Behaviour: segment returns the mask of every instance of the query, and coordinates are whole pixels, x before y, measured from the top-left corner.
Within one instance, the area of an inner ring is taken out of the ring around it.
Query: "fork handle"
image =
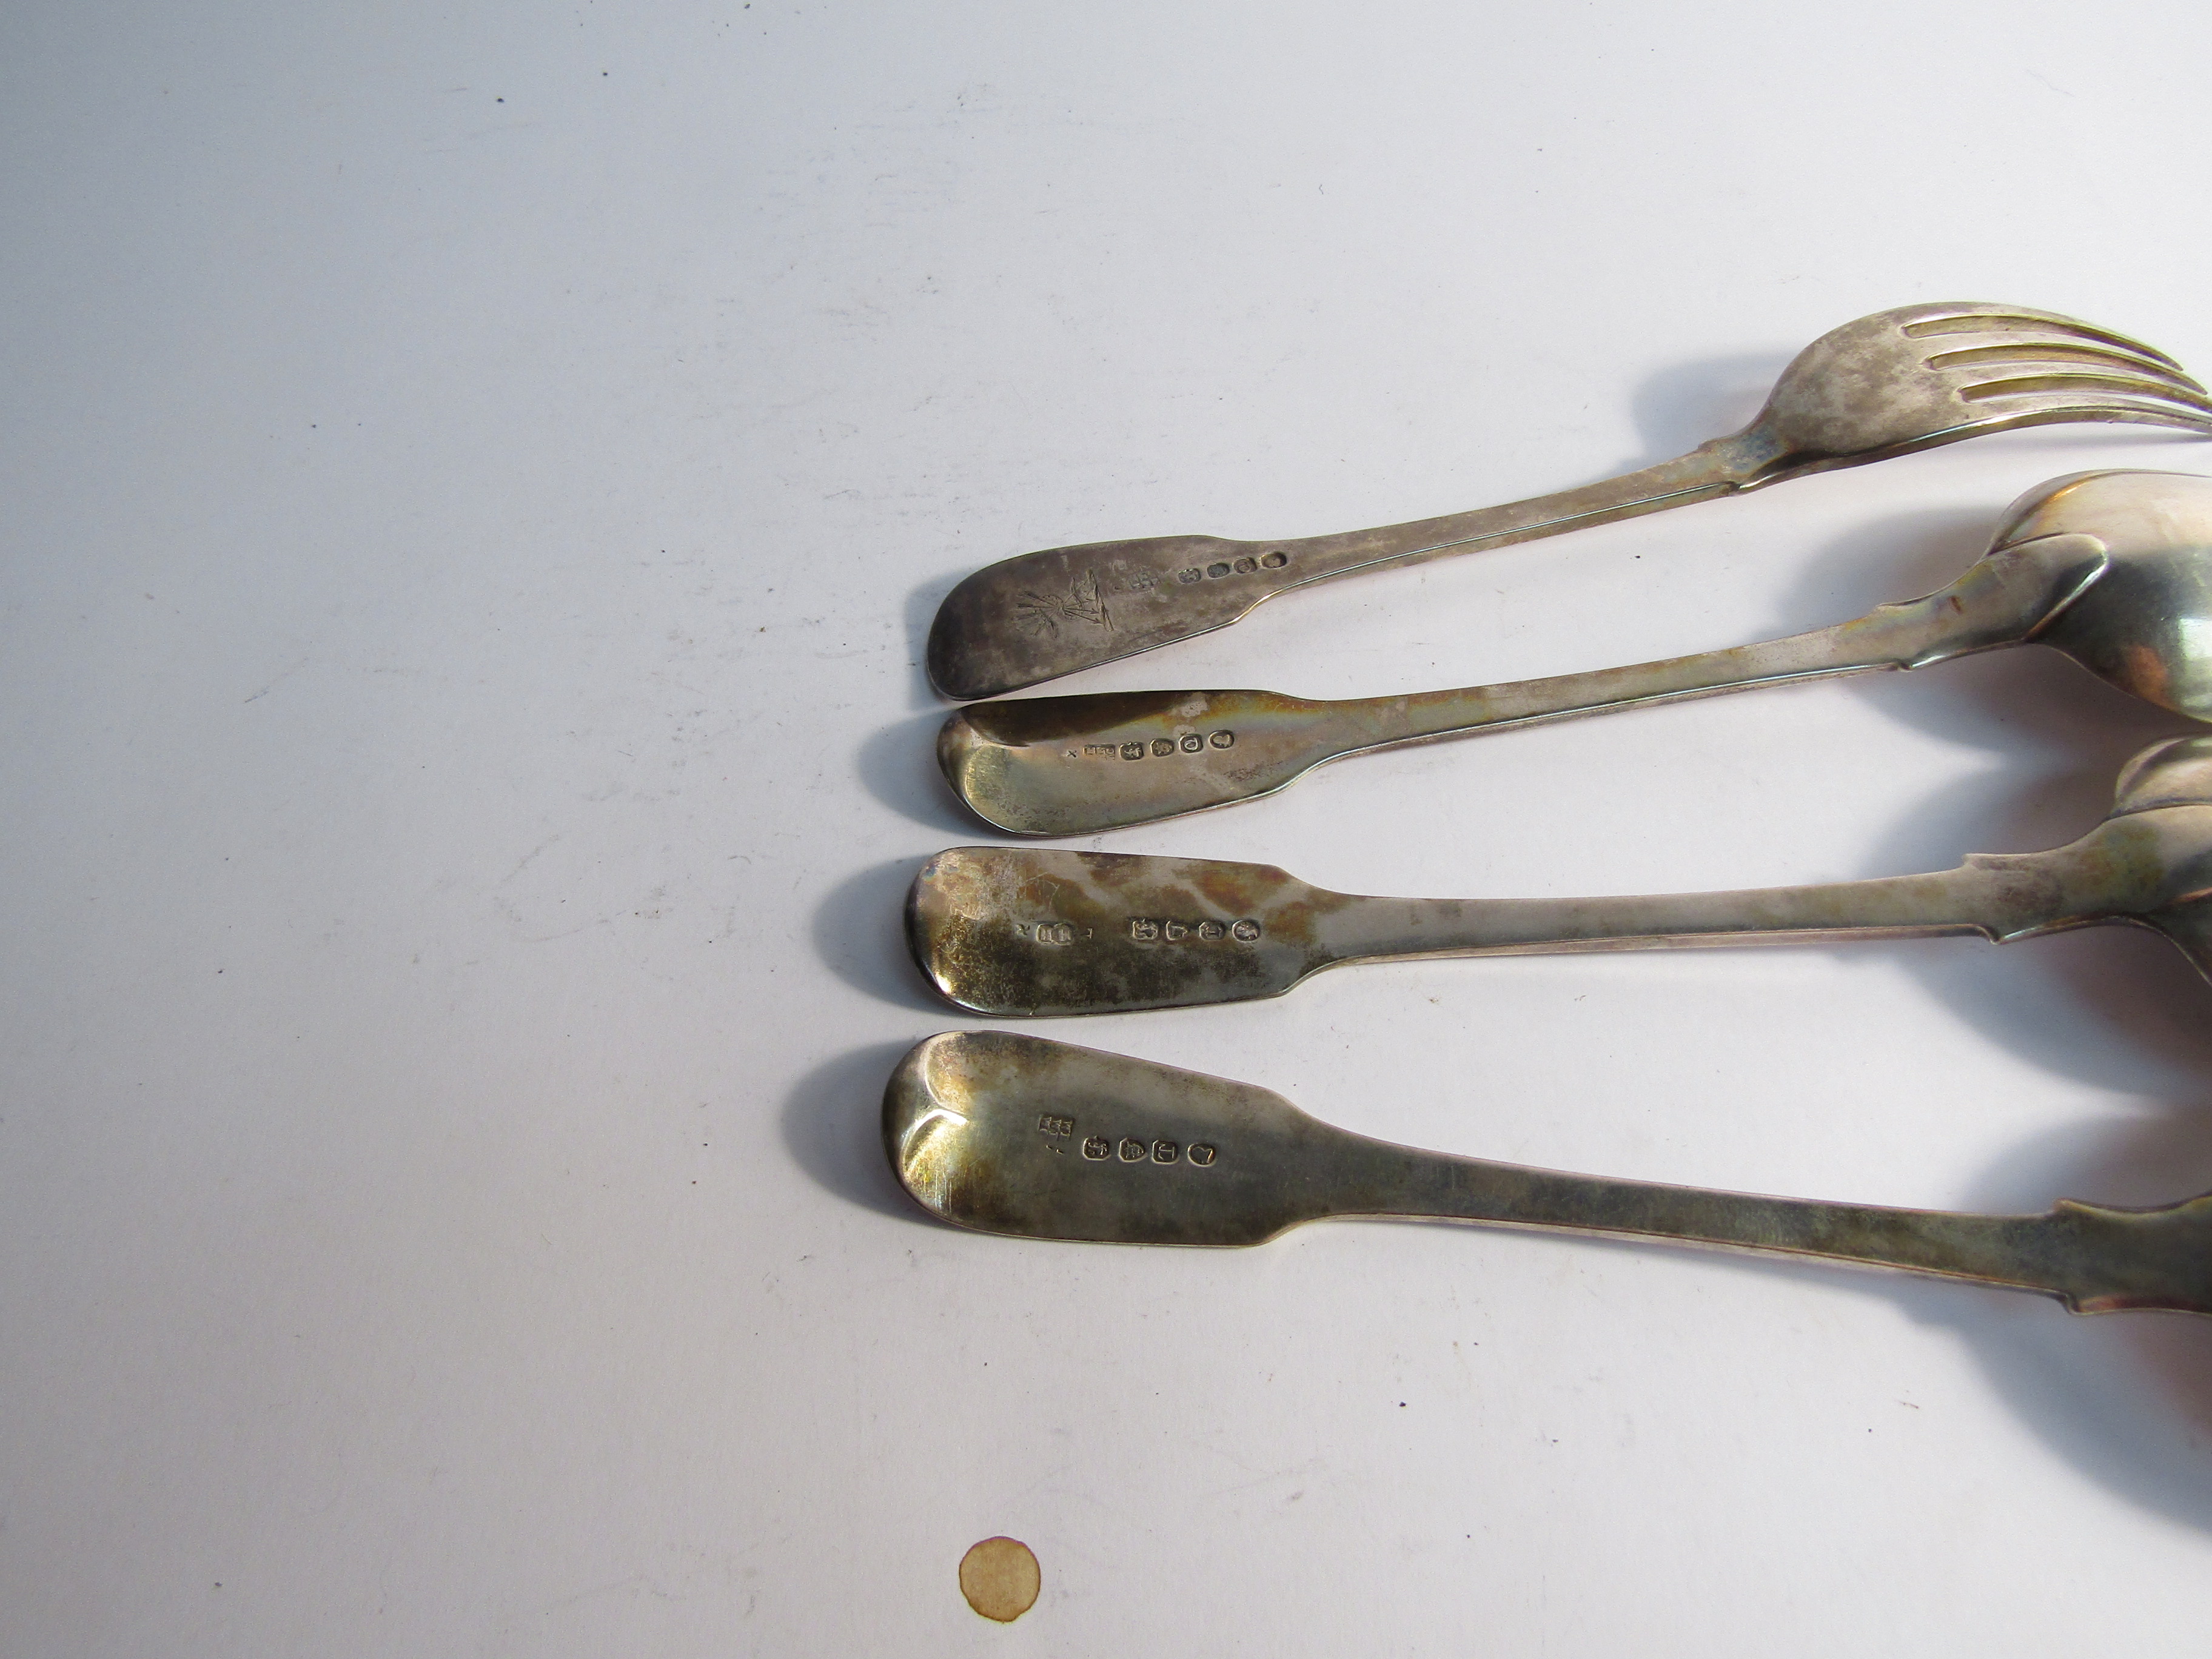
[[[1202,536],[1157,537],[1048,549],[1002,560],[968,575],[946,595],[933,623],[926,653],[926,672],[942,694],[962,701],[992,696],[1229,625],[1277,593],[1358,571],[1418,563],[1449,554],[1497,547],[1716,497],[1769,479],[1779,444],[1757,424],[1742,433],[1711,441],[1683,457],[1572,490],[1434,519],[1296,540],[1247,542]]]
[[[1769,1197],[1568,1174],[1425,1152],[1360,1138],[1361,1154],[1350,1158],[1332,1205],[1336,1213],[1414,1215],[1549,1230],[1672,1240],[1753,1251],[1838,1260],[2042,1291],[2081,1314],[2141,1308],[2212,1314],[2212,1195],[2152,1210],[2123,1210],[2063,1200],[2045,1215],[2008,1216],[1954,1213]]]
[[[1452,554],[1508,545],[1723,495],[1743,487],[1778,448],[1758,428],[1705,443],[1687,454],[1626,474],[1547,495],[1426,520],[1272,544],[1291,556],[1270,592],[1361,571],[1416,564]]]

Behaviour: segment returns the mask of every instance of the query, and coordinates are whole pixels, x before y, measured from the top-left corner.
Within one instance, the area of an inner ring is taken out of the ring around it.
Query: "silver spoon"
[[[2117,471],[2075,474],[2038,486],[2007,509],[1986,554],[1950,586],[1920,599],[1881,606],[1854,621],[1778,641],[1634,665],[1479,688],[1322,702],[1264,691],[1164,691],[1039,697],[973,704],[950,717],[939,737],[939,765],[960,799],[989,823],[1016,835],[1073,836],[1139,823],[1275,793],[1326,761],[1376,749],[1795,681],[1923,665],[2028,641],[2055,647],[2124,690],[2172,711],[2212,720],[2212,478],[2186,474]]]
[[[915,959],[940,993],[960,1007],[994,1016],[1056,1016],[1200,1005],[1278,996],[1322,969],[1362,960],[1606,951],[1662,946],[1973,933],[2001,942],[2105,921],[2144,924],[2165,934],[2212,976],[2212,736],[2168,740],[2140,752],[2120,774],[2112,814],[2087,836],[2056,850],[1972,857],[1951,872],[1797,887],[1676,896],[1461,901],[1356,896],[1314,887],[1272,866],[1028,848],[969,847],[939,853],[918,874],[907,902],[906,933]]]
[[[939,692],[958,700],[992,696],[1231,624],[1269,596],[1334,577],[1521,542],[2006,429],[2075,420],[2142,422],[2212,432],[2212,398],[2169,357],[2139,342],[2056,313],[1989,303],[1933,303],[1884,312],[1842,326],[1813,343],[1787,368],[1759,416],[1744,430],[1648,469],[1550,496],[1413,523],[1290,542],[1242,542],[1189,535],[1093,544],[1018,555],[969,575],[942,601],[927,646],[927,672]]]
[[[1304,1222],[1334,1216],[1427,1218],[1669,1240],[1864,1263],[2044,1292],[2082,1314],[2136,1308],[2212,1314],[2212,1194],[2154,1210],[2118,1209],[2063,1200],[2047,1215],[1971,1215],[1782,1199],[1571,1175],[1418,1151],[1359,1136],[1318,1121],[1265,1089],[1085,1048],[1006,1032],[952,1032],[927,1038],[901,1060],[884,1092],[882,1133],[890,1164],[908,1193],[935,1217],[975,1231],[1036,1238],[1199,1246],[1255,1245]]]

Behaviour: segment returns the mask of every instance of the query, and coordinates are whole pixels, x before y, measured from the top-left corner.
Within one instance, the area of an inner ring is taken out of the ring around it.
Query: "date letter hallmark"
[[[1096,570],[1087,570],[1071,580],[1066,598],[1058,599],[1029,589],[1017,596],[1017,624],[1033,637],[1057,635],[1061,621],[1086,623],[1110,634],[1113,627]]]
[[[1219,942],[1226,939],[1248,945],[1261,939],[1263,928],[1256,920],[1247,918],[1227,923],[1212,919],[1194,922],[1171,919],[1132,918],[1129,924],[1131,939],[1139,942],[1177,942],[1194,938],[1204,943]]]

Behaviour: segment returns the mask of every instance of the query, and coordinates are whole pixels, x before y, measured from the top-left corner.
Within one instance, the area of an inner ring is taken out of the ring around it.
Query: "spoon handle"
[[[1109,693],[995,701],[970,706],[949,718],[939,738],[939,763],[956,793],[986,822],[1019,835],[1079,835],[1148,822],[1271,793],[1326,762],[1372,750],[1816,678],[1918,666],[2034,639],[2104,575],[2111,556],[2097,538],[2069,532],[2021,540],[1991,550],[1947,587],[1918,599],[1884,605],[1849,622],[1781,640],[1631,665],[1487,686],[1322,702],[1257,690]],[[1137,767],[1099,764],[1114,759],[1156,763]]]
[[[1316,943],[1327,961],[1598,951],[1671,946],[1814,942],[1848,937],[1905,938],[1973,933],[2000,941],[2112,917],[2148,913],[2166,896],[2160,824],[2122,818],[2064,848],[2029,854],[1974,854],[1953,871],[1842,883],[1692,894],[1508,900],[1355,898],[1316,921]]]
[[[1768,1197],[1567,1174],[1446,1156],[1356,1138],[1365,1155],[1348,1160],[1335,1201],[1335,1213],[1404,1215],[1687,1242],[1750,1250],[1841,1260],[2046,1292],[2082,1314],[2134,1308],[2212,1313],[2212,1195],[2153,1211],[2105,1208],[2063,1200],[2047,1215],[2020,1216],[1963,1214]]]
[[[1964,655],[2022,642],[2054,618],[2100,574],[2108,560],[2094,538],[2069,535],[2043,538],[1994,550],[1942,590],[1917,599],[1884,605],[1851,621],[1782,639],[1638,665],[1489,686],[1331,703],[1320,716],[1354,739],[1339,752],[1721,694],[1789,681],[1929,665]]]

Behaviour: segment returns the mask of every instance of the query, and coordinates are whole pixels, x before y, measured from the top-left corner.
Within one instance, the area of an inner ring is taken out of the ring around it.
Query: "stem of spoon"
[[[2044,1291],[2084,1312],[2141,1307],[2209,1312],[2203,1254],[2209,1201],[2154,1211],[2121,1211],[2063,1201],[2050,1214],[2021,1216],[1966,1214],[1771,1197],[1568,1174],[1426,1152],[1359,1138],[1362,1156],[1348,1159],[1337,1214],[1418,1215],[1493,1224],[1684,1242],[1736,1249],[1847,1261]]]
[[[1627,949],[1810,942],[1838,936],[1909,938],[1972,933],[1996,939],[2037,930],[2061,919],[2069,907],[2049,873],[2032,854],[1978,859],[1956,870],[1854,882],[1722,892],[1542,899],[1449,900],[1364,897],[1325,918],[1316,929],[1332,960],[1545,954]]]
[[[1851,621],[1782,639],[1637,665],[1494,685],[1335,703],[1322,718],[1347,728],[1346,750],[1705,696],[1794,681],[1925,665],[2025,641],[2057,616],[2104,570],[2107,557],[2092,538],[2070,535],[2045,538],[1995,550],[1943,589],[1916,600],[1883,605]]]

